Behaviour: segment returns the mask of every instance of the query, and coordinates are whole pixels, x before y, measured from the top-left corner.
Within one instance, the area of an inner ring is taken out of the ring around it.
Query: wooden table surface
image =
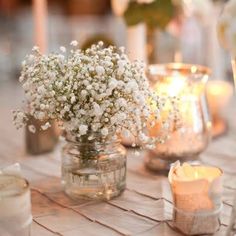
[[[108,202],[101,202],[87,201],[83,200],[76,202],[67,197],[63,192],[60,183],[60,144],[53,153],[37,156],[30,156],[25,153],[23,131],[16,131],[13,125],[10,110],[19,105],[22,95],[18,87],[13,83],[2,83],[0,86],[0,92],[1,96],[0,103],[0,168],[16,162],[20,163],[22,167],[24,176],[29,180],[31,185],[33,222],[31,236],[50,236],[54,235],[73,236],[107,236],[132,235],[136,236],[140,235],[145,236],[176,236],[181,234],[174,231],[170,226],[171,212],[171,194],[166,176],[153,175],[144,169],[142,156],[136,157],[129,150],[128,161],[127,187],[124,193],[119,197]],[[233,199],[236,194],[236,123],[234,123],[236,116],[236,109],[232,105],[226,113],[229,121],[230,128],[227,134],[217,139],[213,140],[208,149],[200,156],[203,163],[215,165],[221,167],[224,171],[224,179],[223,210],[221,218],[221,226],[219,231],[215,235],[223,236],[229,222]]]

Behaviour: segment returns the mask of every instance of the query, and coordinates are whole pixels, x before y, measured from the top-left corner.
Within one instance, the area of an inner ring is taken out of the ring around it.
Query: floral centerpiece
[[[67,51],[65,47],[61,47],[62,54],[52,53],[48,55],[41,55],[37,47],[33,48],[32,54],[28,55],[23,63],[22,72],[20,78],[26,97],[26,109],[14,111],[15,124],[19,128],[26,124],[29,115],[42,122],[41,130],[45,130],[50,127],[50,120],[58,120],[67,140],[67,145],[63,148],[62,171],[62,177],[66,192],[71,196],[75,197],[83,195],[91,197],[108,199],[119,194],[125,188],[125,179],[126,161],[124,149],[120,146],[117,138],[119,134],[129,131],[144,144],[149,145],[162,141],[162,138],[150,138],[145,131],[146,126],[154,125],[154,121],[150,121],[150,116],[158,119],[159,111],[163,101],[149,89],[149,84],[144,72],[144,64],[130,61],[122,48],[109,47],[104,49],[102,42],[92,46],[84,51],[76,48],[77,42],[73,40],[71,50]],[[29,125],[30,131],[34,132],[38,131],[33,125]],[[167,127],[164,123],[163,127]]]

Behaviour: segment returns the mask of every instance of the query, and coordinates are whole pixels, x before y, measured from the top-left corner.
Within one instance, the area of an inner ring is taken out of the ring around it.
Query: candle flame
[[[184,181],[193,181],[201,179],[205,179],[211,182],[216,178],[222,175],[222,171],[218,168],[214,167],[197,165],[196,166],[188,164],[189,163],[183,163],[182,167],[181,165],[177,167],[176,168],[173,173],[174,174],[173,177],[175,180]]]
[[[155,91],[162,94],[173,97],[178,95],[183,91],[186,86],[186,78],[177,74],[176,76],[170,77],[166,77],[165,79],[165,83],[160,83],[162,84],[157,83],[155,87]]]

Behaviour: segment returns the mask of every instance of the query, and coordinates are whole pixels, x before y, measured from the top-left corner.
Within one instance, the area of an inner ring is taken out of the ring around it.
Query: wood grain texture
[[[0,161],[0,168],[15,162],[21,163],[24,176],[30,181],[32,198],[32,212],[34,217],[34,221],[32,225],[32,236],[50,236],[54,235],[73,236],[85,235],[86,236],[117,236],[121,235],[148,236],[177,236],[181,234],[173,230],[170,223],[171,217],[171,195],[169,185],[166,177],[152,174],[147,171],[143,165],[143,154],[138,157],[134,157],[132,149],[128,151],[128,160],[127,189],[121,196],[108,202],[99,202],[82,200],[75,201],[67,197],[64,193],[60,183],[60,150],[62,143],[60,143],[54,152],[45,155],[33,156],[27,155],[24,150],[24,138],[23,131],[16,131],[12,123],[11,112],[10,110],[16,106],[21,96],[19,88],[14,84],[7,84],[0,87],[0,92],[3,97],[0,102],[0,148],[1,152]],[[234,122],[236,115],[236,110],[231,108],[227,114],[230,121],[230,128],[228,134],[212,141],[208,148],[201,156],[201,162],[208,164],[220,166],[224,170],[225,175],[223,201],[224,205],[221,220],[221,226],[220,231],[215,234],[220,236],[224,235],[228,224],[232,206],[233,199],[236,194],[236,126]]]

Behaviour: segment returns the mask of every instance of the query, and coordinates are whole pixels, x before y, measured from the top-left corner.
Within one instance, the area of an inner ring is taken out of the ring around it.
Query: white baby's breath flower
[[[32,49],[32,51],[34,51],[38,52],[39,51],[39,47],[38,46],[34,46]]]
[[[147,137],[144,133],[140,133],[139,136],[140,141],[146,143],[147,143],[149,138],[148,139],[148,135]]]
[[[63,46],[61,46],[60,49],[64,54],[66,52],[66,48]]]
[[[94,110],[94,114],[98,117],[102,115],[103,113],[102,109],[101,108],[98,104],[94,102],[93,105]]]
[[[82,135],[86,135],[86,134],[88,130],[88,126],[86,125],[80,125],[79,128],[79,134]]]
[[[29,124],[28,129],[31,133],[35,133],[36,131],[36,129],[34,125],[30,125]]]
[[[59,56],[58,54],[58,59],[62,61],[65,59],[65,56],[60,54]]]
[[[40,104],[40,109],[43,110],[46,108],[45,104]]]
[[[71,101],[72,105],[76,100],[76,97],[74,96],[71,97]]]
[[[100,76],[104,74],[105,72],[104,68],[101,66],[96,66],[96,70],[95,68],[97,74]]]
[[[83,109],[81,109],[79,110],[80,114],[85,115],[86,113],[87,112]]]
[[[43,125],[41,125],[42,130],[46,130],[50,127],[51,127],[50,123],[48,122],[47,122]]]
[[[120,52],[123,53],[125,52],[125,47],[121,46],[123,47],[119,47]]]
[[[24,112],[20,111],[15,111],[13,112],[14,118],[14,122],[17,128],[21,128],[23,125],[27,120],[27,118]]]
[[[41,111],[37,113],[37,117],[39,120],[43,120],[45,117],[45,113]]]
[[[87,96],[88,94],[89,93],[85,90],[82,90],[81,93],[81,95],[83,98]]]
[[[45,86],[43,85],[39,86],[37,89],[38,93],[40,93],[41,94],[46,92]]]
[[[71,41],[70,45],[74,46],[75,48],[78,44],[79,43],[75,40]]]
[[[103,136],[107,136],[109,132],[108,133],[108,129],[104,127],[104,128],[101,129],[101,133]]]

